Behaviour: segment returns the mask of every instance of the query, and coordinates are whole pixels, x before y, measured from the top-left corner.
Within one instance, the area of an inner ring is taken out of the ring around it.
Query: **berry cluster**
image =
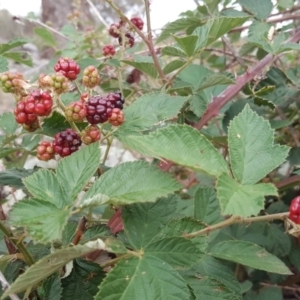
[[[80,72],[80,68],[78,64],[73,60],[69,58],[60,58],[56,64],[55,63],[54,70],[58,73],[60,73],[70,80],[75,80]]]
[[[294,198],[291,203],[289,209],[289,219],[293,221],[294,223],[299,224],[300,224],[300,196]]]

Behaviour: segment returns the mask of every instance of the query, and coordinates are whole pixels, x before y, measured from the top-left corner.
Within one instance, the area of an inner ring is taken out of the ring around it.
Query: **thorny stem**
[[[183,237],[188,238],[192,238],[208,234],[212,231],[227,227],[233,224],[245,224],[257,222],[265,222],[277,220],[284,220],[288,218],[289,212],[284,212],[286,213],[281,213],[268,215],[253,217],[244,218],[235,216],[233,216],[226,220],[211,226],[209,226],[201,230],[187,234],[183,234]]]

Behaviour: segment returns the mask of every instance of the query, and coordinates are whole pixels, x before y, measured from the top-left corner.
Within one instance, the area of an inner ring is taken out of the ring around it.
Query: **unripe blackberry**
[[[78,64],[72,59],[68,58],[59,58],[58,62],[55,64],[54,68],[55,72],[63,74],[66,77],[70,80],[75,80],[80,72],[80,68]]]
[[[111,117],[109,117],[108,121],[110,121],[108,122],[114,126],[119,126],[124,123],[124,114],[119,108],[115,108],[112,110],[112,114]]]
[[[85,105],[82,101],[78,101],[72,103],[66,108],[65,113],[66,118],[68,121],[81,122],[85,119],[86,115],[86,109]]]
[[[58,94],[60,94],[66,92],[69,88],[69,80],[65,76],[60,73],[58,73],[50,75],[51,79],[50,85],[54,91]]]
[[[11,72],[7,71],[9,72],[5,72],[0,75],[0,87],[4,93],[13,93],[22,95],[26,95],[25,87],[27,86],[26,82],[25,82],[22,74],[20,73],[15,73]]]
[[[40,124],[38,119],[36,119],[33,123],[29,123],[23,124],[22,125],[24,129],[25,130],[29,132],[33,132],[40,128]]]
[[[37,148],[37,158],[40,160],[44,161],[48,161],[53,158],[54,158],[55,153],[54,152],[53,146],[51,143],[47,141],[44,141],[40,143]]]
[[[144,25],[144,23],[142,19],[138,17],[132,17],[130,21],[140,30],[142,30]]]
[[[38,116],[48,116],[51,112],[53,103],[51,95],[47,92],[42,91],[38,90],[34,90],[36,91],[33,91],[27,96],[25,101],[26,101],[25,109],[26,113],[30,113],[35,114]]]
[[[109,35],[115,38],[119,38],[120,34],[120,25],[115,23],[111,24],[111,25],[109,29]]]
[[[35,113],[29,112],[28,111],[26,108],[27,103],[27,99],[25,98],[17,103],[15,110],[14,108],[14,112],[15,118],[17,123],[29,125],[34,123],[37,119],[37,115]]]
[[[87,145],[97,141],[100,140],[101,136],[101,133],[97,126],[91,125],[92,126],[88,126],[83,130],[82,130],[81,134],[81,138],[83,142],[83,143],[87,144]]]
[[[81,139],[79,134],[77,133],[72,129],[67,129],[67,130],[56,134],[54,138],[53,145],[54,152],[62,157],[63,157],[67,156],[76,151],[77,151],[82,143]]]
[[[130,48],[134,46],[135,40],[133,36],[129,33],[127,33],[125,34],[124,47],[126,47]],[[123,44],[122,38],[121,35],[118,39],[119,45],[122,46]]]
[[[83,73],[83,77],[82,81],[83,85],[89,88],[93,88],[99,85],[101,79],[98,71],[96,67],[92,66],[88,66],[88,67],[84,69]]]
[[[115,50],[114,46],[112,45],[107,45],[103,47],[103,55],[106,57],[110,57],[114,56],[116,51]]]

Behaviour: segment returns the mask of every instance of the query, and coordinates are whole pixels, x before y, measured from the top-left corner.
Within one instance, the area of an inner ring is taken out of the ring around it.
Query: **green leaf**
[[[94,300],[128,300],[137,299],[158,300],[162,299],[177,300],[189,299],[190,293],[186,284],[182,277],[164,261],[150,255],[144,255],[143,259],[135,257],[120,261],[108,274],[99,287],[99,291]]]
[[[35,198],[54,204],[57,208],[63,209],[67,205],[69,201],[66,197],[63,191],[59,181],[56,176],[53,172],[47,169],[40,169],[40,170],[29,176],[23,180],[24,185]]]
[[[167,46],[163,48],[162,49],[161,51],[163,55],[178,57],[186,57],[185,53],[180,49],[180,48],[176,47]]]
[[[273,8],[273,5],[271,0],[238,0],[239,3],[248,11],[253,14],[256,18],[261,19],[266,19],[270,14]]]
[[[138,202],[154,202],[158,197],[162,197],[172,193],[180,188],[180,184],[173,179],[170,175],[163,172],[153,165],[150,165],[143,161],[138,161],[134,162],[127,162],[117,166],[104,173],[92,186],[84,196],[81,203],[81,207],[99,205],[107,202],[119,205],[120,204],[128,204]]]
[[[197,35],[198,37],[198,41],[196,49],[203,48],[209,45],[234,28],[243,24],[249,17],[245,16],[246,17],[227,17],[223,16],[225,17],[210,18],[207,22],[206,24],[201,27],[199,27],[194,30],[193,35]]]
[[[145,62],[137,62],[125,60],[122,60],[122,62],[126,63],[126,64],[131,66],[135,68],[152,77],[152,78],[156,78],[158,75],[157,69],[153,63]]]
[[[270,184],[261,183],[253,185],[242,185],[237,182],[228,175],[227,174],[223,174],[218,178],[216,186],[218,198],[220,202],[221,210],[223,215],[231,215],[247,217],[253,215],[257,215],[264,207],[264,197],[274,195],[272,196],[277,196],[277,191],[274,185]]]
[[[116,133],[117,136],[122,138],[127,133],[131,131],[138,131],[147,129],[152,126],[162,121],[172,118],[178,114],[183,104],[187,101],[187,97],[172,96],[165,94],[155,93],[147,94],[139,98],[132,104],[124,110],[124,113],[126,121],[120,127]]]
[[[4,44],[0,44],[0,54],[2,54],[14,48],[19,47],[29,42],[27,40],[23,38],[16,38],[18,39],[13,39],[9,41],[10,42]]]
[[[57,276],[53,276],[49,278],[43,283],[42,287],[38,288],[39,297],[40,296],[41,296],[48,300],[60,300],[61,298],[62,289],[61,284],[61,280]]]
[[[280,145],[274,145],[274,131],[270,126],[269,122],[265,120],[249,108],[249,105],[246,105],[242,112],[230,122],[228,131],[229,151],[232,170],[235,178],[243,184],[254,184],[264,177],[270,172],[284,162],[288,154],[289,147]]]
[[[38,170],[32,169],[21,169],[13,168],[13,169],[2,171],[0,173],[0,185],[8,185],[13,187],[20,188],[24,187],[23,181],[22,180],[27,177],[31,175]]]
[[[31,57],[30,58],[26,52],[7,52],[3,54],[3,56],[9,59],[11,59],[17,62],[28,66],[31,67],[33,66],[33,63]]]
[[[46,135],[53,137],[56,133],[63,131],[71,127],[70,126],[69,124],[63,116],[59,113],[55,111],[54,111],[52,115],[44,120],[43,126],[41,130],[37,131],[38,133]]]
[[[85,232],[83,238],[80,240],[86,242],[92,240],[98,239],[99,238],[103,239],[111,235],[109,227],[103,224],[99,224],[101,225],[96,225],[88,228]]]
[[[276,300],[282,300],[283,298],[282,291],[280,287],[279,287],[273,286],[275,287],[266,287],[262,288],[257,291],[254,291],[252,290],[246,293],[245,297],[244,295],[244,300],[271,300],[269,299]]]
[[[148,135],[140,136],[134,135],[126,137],[126,144],[131,148],[147,156],[170,160],[181,165],[186,166],[198,171],[204,171],[211,175],[218,176],[224,172],[228,172],[228,166],[222,156],[206,138],[198,131],[187,125],[171,125],[166,128],[158,130]]]
[[[7,134],[12,134],[17,130],[18,126],[18,125],[15,118],[14,114],[9,112],[6,112],[1,115],[0,116],[0,126],[1,130],[5,132]]]
[[[180,47],[188,57],[190,57],[194,55],[195,51],[196,43],[197,45],[198,36],[194,35],[188,35],[190,36],[180,37],[174,36],[174,38]]]
[[[166,75],[182,67],[185,63],[185,61],[179,60],[174,60],[172,61],[166,65],[163,69],[164,74],[166,74]]]
[[[199,250],[196,244],[191,241],[183,237],[168,237],[156,241],[146,246],[144,250],[146,254],[150,254],[157,258],[158,258],[166,262],[175,267],[180,266],[189,266],[196,263],[203,256],[203,252]]]
[[[24,273],[19,276],[14,282],[5,292],[1,298],[1,300],[5,299],[9,294],[22,292],[28,289],[28,287],[33,287],[40,283],[44,279],[48,277],[62,268],[69,262],[74,259],[94,251],[103,249],[104,243],[100,240],[96,240],[98,241],[90,242],[84,245],[78,245],[58,250],[41,259],[33,265],[26,269]]]
[[[100,162],[100,151],[98,143],[92,143],[92,144],[81,149],[75,153],[68,157],[60,161],[57,168],[57,176],[58,180],[65,191],[68,197],[69,203],[73,203],[74,199],[87,183],[93,175],[99,166]]]
[[[222,220],[220,207],[219,202],[216,195],[215,189],[211,187],[200,187],[196,190],[194,200],[194,217],[204,223],[207,224],[211,225],[219,222]]]
[[[34,28],[34,32],[43,40],[45,44],[51,46],[55,48],[56,46],[56,41],[52,33],[48,29],[44,28]]]
[[[71,274],[67,277],[62,280],[62,289],[63,287],[62,295],[62,299],[66,300],[70,299],[83,300],[93,300],[95,295],[98,291],[98,286],[101,282],[105,276],[105,272],[101,269],[99,265],[95,263],[90,261],[86,261],[82,259],[77,259],[73,261],[73,266]]]
[[[8,60],[4,57],[1,55],[0,56],[0,73],[4,72],[8,70]]]
[[[211,74],[205,78],[198,88],[197,92],[198,91],[205,89],[209,87],[219,85],[234,84],[235,82],[233,79],[223,74],[213,74],[215,73]]]
[[[154,203],[140,203],[122,207],[122,217],[124,224],[124,230],[126,234],[131,245],[137,249],[142,248],[148,245],[157,234],[159,230],[165,226],[168,222],[176,210],[177,206],[177,200],[175,196],[171,196],[169,197],[160,199]]]
[[[262,270],[273,273],[283,274],[288,275],[292,274],[288,267],[284,265],[284,263],[276,257],[267,252],[265,249],[257,245],[248,242],[240,241],[227,241],[216,244],[211,250],[210,254],[216,257],[234,262],[257,269]]]
[[[59,208],[53,204],[45,201],[34,199],[28,199],[17,202],[10,211],[9,218],[10,224],[14,226],[21,226],[26,227],[28,234],[37,242],[45,243],[53,241],[57,239],[61,239],[62,232],[63,228],[67,222],[70,212],[70,210],[63,210]]]
[[[113,253],[118,254],[118,253],[122,254],[127,253],[127,249],[124,244],[121,240],[117,239],[114,237],[109,237],[105,239],[105,246],[107,251]]]

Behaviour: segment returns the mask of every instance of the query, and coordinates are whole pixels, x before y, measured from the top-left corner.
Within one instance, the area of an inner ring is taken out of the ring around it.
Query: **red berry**
[[[51,95],[47,92],[36,90],[35,90],[30,93],[30,95],[26,97],[25,102],[26,103],[25,108],[26,113],[30,113],[35,114],[38,116],[48,116],[51,112],[53,103]]]
[[[100,131],[97,126],[92,125],[87,127],[81,132],[81,137],[83,142],[88,145],[101,139],[101,135]]]
[[[124,46],[127,47],[129,47],[130,48],[134,46],[135,40],[133,36],[129,33],[126,33],[125,36]],[[123,43],[121,35],[118,40],[119,41],[119,45],[121,45],[122,47]]]
[[[82,142],[79,134],[77,133],[72,129],[67,129],[67,130],[56,134],[54,138],[53,145],[54,152],[62,157],[63,157],[67,156],[76,151],[77,151],[80,146]]]
[[[68,58],[59,58],[58,62],[55,64],[54,68],[55,72],[61,73],[62,74],[70,80],[75,80],[80,72],[80,68],[78,64],[72,59]]]
[[[111,57],[115,55],[115,49],[113,45],[107,45],[103,47],[103,55],[106,57]]]
[[[72,102],[69,106],[68,105],[65,112],[66,118],[68,121],[81,122],[85,119],[86,115],[86,109],[85,105],[82,101]]]
[[[47,161],[53,158],[54,158],[54,151],[53,147],[51,143],[46,141],[44,141],[40,143],[37,148],[37,157],[38,159],[43,161]]]
[[[83,72],[83,77],[82,81],[83,85],[84,85],[89,88],[93,88],[99,85],[101,79],[98,71],[96,67],[92,66],[88,66]]]
[[[110,93],[106,96],[105,96],[98,95],[90,97],[86,104],[87,114],[86,118],[90,124],[94,124],[103,123],[105,122],[111,117],[113,108],[117,108],[122,109],[123,107],[124,99],[119,91],[117,91],[113,93]]]
[[[37,120],[37,115],[34,113],[28,111],[27,108],[29,108],[31,109],[32,106],[29,102],[27,107],[27,102],[26,98],[17,103],[15,110],[14,108],[14,112],[15,118],[17,123],[29,125],[33,123]]]
[[[108,119],[109,123],[113,125],[114,126],[120,126],[124,121],[124,114],[119,108],[115,108],[112,110],[112,114],[110,118]]]
[[[289,219],[291,219],[294,223],[299,224],[300,224],[300,196],[294,198],[291,202],[289,210]]]
[[[118,24],[113,23],[113,25],[112,23],[109,29],[109,35],[115,38],[119,38],[120,34],[120,27],[122,27]]]
[[[142,19],[138,17],[132,17],[130,21],[140,30],[142,30],[144,25],[144,23]]]

